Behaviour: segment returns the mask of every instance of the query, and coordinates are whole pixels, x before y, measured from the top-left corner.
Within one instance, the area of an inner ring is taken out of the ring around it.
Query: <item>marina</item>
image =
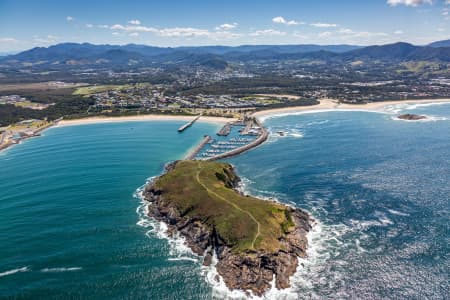
[[[194,155],[190,155],[188,159],[211,160],[215,160],[232,156],[239,154],[259,145],[267,139],[268,133],[259,121],[255,118],[249,118],[247,119],[228,123],[218,132],[216,137],[214,138],[209,137],[208,141],[202,141],[197,147]]]

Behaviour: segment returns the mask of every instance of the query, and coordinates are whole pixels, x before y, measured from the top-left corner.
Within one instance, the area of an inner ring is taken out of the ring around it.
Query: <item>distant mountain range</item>
[[[433,47],[450,47],[450,39],[448,40],[437,41],[429,44],[428,46]]]
[[[11,66],[18,63],[27,63],[41,66],[50,65],[54,67],[69,65],[89,65],[112,66],[135,65],[150,66],[154,65],[179,66],[201,66],[218,69],[226,68],[229,62],[243,62],[263,60],[319,60],[341,62],[360,60],[365,61],[369,60],[390,61],[411,61],[420,60],[450,62],[450,40],[445,40],[432,43],[426,46],[417,46],[406,43],[399,43],[377,46],[369,46],[365,47],[350,45],[246,45],[233,47],[227,46],[211,46],[166,48],[132,44],[122,46],[110,45],[95,45],[87,43],[80,44],[74,43],[63,43],[48,47],[38,47],[13,55],[6,56],[0,58],[0,64]]]

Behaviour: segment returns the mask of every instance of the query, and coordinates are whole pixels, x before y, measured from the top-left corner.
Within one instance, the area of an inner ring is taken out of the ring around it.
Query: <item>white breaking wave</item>
[[[422,107],[427,107],[441,105],[449,105],[450,103],[450,102],[433,102],[429,103],[402,103],[391,105],[387,105],[382,109],[386,112],[392,114],[397,114],[405,110],[413,110]]]
[[[408,213],[404,213],[393,209],[388,209],[388,211],[392,214],[402,216],[409,216],[409,214]]]
[[[306,126],[310,126],[319,125],[325,124],[329,122],[329,120],[322,120],[320,121],[313,121],[306,124]]]
[[[230,299],[236,300],[241,299],[264,300],[274,299],[281,300],[291,300],[298,299],[298,295],[293,288],[291,288],[280,290],[276,288],[275,283],[275,277],[271,283],[271,287],[262,297],[253,295],[251,291],[231,290],[228,288],[216,269],[217,259],[215,253],[212,259],[212,264],[209,266],[201,266],[201,273],[205,278],[207,283],[209,283],[212,287],[212,295],[213,299]]]
[[[2,277],[10,275],[21,272],[25,272],[29,271],[29,268],[27,267],[21,267],[23,268],[19,268],[10,270],[0,273],[0,277]]]
[[[299,299],[299,296],[306,299],[322,299],[322,296],[316,294],[316,290],[324,284],[324,273],[329,274],[327,264],[330,259],[336,259],[343,247],[350,247],[354,248],[361,253],[367,251],[360,244],[359,240],[351,241],[347,241],[343,236],[355,230],[355,228],[342,224],[326,225],[317,220],[314,216],[317,212],[308,212],[314,220],[312,225],[312,229],[307,233],[308,245],[305,258],[298,258],[298,264],[297,269],[290,279],[292,285],[289,289],[278,290],[273,283],[271,289],[261,297],[251,296],[247,296],[243,291],[230,291],[221,280],[217,281],[215,278],[216,272],[215,268],[211,266],[207,268],[207,280],[213,287],[213,294],[215,298],[222,299],[276,299],[280,300]],[[244,184],[240,187],[245,194],[250,194],[260,198],[265,198],[259,190],[254,192],[251,188],[252,181],[242,177]],[[343,281],[344,276],[337,270],[332,270],[335,277],[333,281],[326,279],[326,287],[337,286]],[[313,208],[320,210],[320,202]],[[365,239],[367,235],[362,234],[360,238]],[[285,199],[285,196],[279,195],[280,198]],[[268,200],[275,200],[271,196]],[[295,207],[295,203],[290,204]]]
[[[327,263],[331,258],[335,258],[339,255],[340,247],[347,246],[355,247],[358,252],[366,252],[359,244],[359,241],[345,242],[342,240],[342,236],[347,233],[352,232],[356,228],[347,226],[343,224],[333,225],[326,225],[316,220],[312,223],[312,228],[307,235],[308,243],[307,254],[307,258],[298,258],[298,264],[297,269],[290,279],[292,286],[286,289],[280,290],[275,287],[274,280],[271,288],[261,297],[253,295],[250,291],[230,290],[219,275],[216,268],[217,258],[215,254],[212,259],[212,264],[209,266],[202,266],[203,258],[195,254],[185,243],[185,239],[181,235],[172,236],[168,236],[167,231],[167,225],[148,217],[148,207],[149,203],[144,200],[143,193],[146,184],[152,181],[154,177],[148,179],[147,183],[141,187],[135,192],[134,196],[141,200],[141,205],[135,210],[139,216],[138,225],[145,228],[149,228],[146,235],[150,237],[156,237],[167,240],[170,246],[168,261],[181,261],[185,260],[194,262],[199,268],[201,274],[205,280],[212,288],[212,295],[213,299],[241,299],[264,300],[274,299],[279,300],[285,300],[298,299],[300,294],[309,299],[320,299],[320,295],[316,295],[315,291],[318,285],[322,285],[323,279],[323,274],[327,267]],[[248,195],[248,185],[251,185],[252,181],[243,176],[238,190]],[[343,280],[340,272],[336,272],[334,282],[327,282],[327,287],[337,285]],[[279,200],[270,196],[268,200],[276,201]],[[260,198],[264,198],[259,195],[255,195]],[[378,225],[382,222],[376,221]]]
[[[189,261],[198,262],[199,260],[194,258],[188,257],[178,257],[174,258],[168,258],[169,261]]]
[[[57,267],[55,268],[47,268],[41,269],[41,272],[63,272],[78,271],[83,269],[80,267]]]
[[[382,111],[375,110],[355,109],[316,109],[318,110],[296,111],[287,112],[279,113],[275,113],[258,117],[259,120],[264,123],[267,120],[275,118],[290,116],[294,116],[308,114],[313,114],[329,112],[357,112],[376,113],[385,114],[390,112],[384,110]]]
[[[135,198],[139,199],[141,204],[137,207],[136,212],[138,214],[139,218],[137,225],[149,229],[146,233],[146,236],[151,237],[155,237],[167,240],[169,244],[169,255],[171,256],[168,260],[176,261],[189,260],[196,262],[200,262],[200,257],[193,252],[186,244],[184,238],[178,233],[172,236],[167,235],[167,225],[163,222],[158,221],[148,216],[149,211],[147,206],[152,205],[144,199],[143,193],[146,185],[152,182],[157,176],[152,177],[148,178],[145,184],[137,189],[133,195]]]
[[[412,122],[429,122],[444,121],[449,119],[447,117],[437,116],[423,115],[427,118],[415,120],[407,120],[398,118],[398,116],[392,116],[391,119],[395,121]]]

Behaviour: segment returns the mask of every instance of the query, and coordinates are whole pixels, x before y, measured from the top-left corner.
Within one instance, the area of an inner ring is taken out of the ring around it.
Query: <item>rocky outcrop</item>
[[[154,218],[167,224],[169,235],[178,232],[184,237],[188,246],[197,254],[204,257],[203,265],[210,265],[212,261],[212,256],[216,255],[218,261],[216,267],[219,274],[223,279],[228,288],[246,291],[250,291],[255,295],[261,295],[269,289],[274,279],[277,288],[282,289],[290,287],[290,277],[295,273],[298,263],[298,257],[305,257],[307,246],[307,233],[311,228],[310,224],[312,220],[307,213],[299,209],[286,207],[294,226],[285,229],[285,233],[280,240],[281,247],[271,252],[256,250],[237,251],[228,245],[215,229],[206,223],[203,219],[188,213],[183,214],[169,201],[164,201],[165,191],[156,189],[151,183],[144,192],[145,199],[150,202],[149,207],[149,215]],[[239,179],[235,174],[233,181],[229,183],[235,188]],[[175,164],[166,165],[169,170],[174,168]]]
[[[403,114],[398,116],[398,119],[407,120],[413,121],[416,120],[426,119],[427,117],[422,115],[410,114]]]
[[[275,279],[275,285],[278,289],[282,289],[290,287],[290,278],[296,271],[298,264],[298,257],[306,257],[307,240],[306,235],[310,229],[309,216],[303,211],[296,209],[292,209],[292,212],[295,225],[295,229],[287,234],[283,243],[284,249],[269,253],[258,251],[251,253],[234,254],[231,249],[223,245],[217,245],[216,254],[218,259],[217,270],[223,279],[226,285],[231,289],[248,290],[252,291],[255,295],[261,295],[271,287],[273,279]]]

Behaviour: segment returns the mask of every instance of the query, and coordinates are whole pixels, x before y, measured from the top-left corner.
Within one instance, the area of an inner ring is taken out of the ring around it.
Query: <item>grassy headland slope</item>
[[[182,161],[177,163],[175,168],[162,176],[154,183],[154,187],[165,192],[164,201],[172,202],[183,215],[197,217],[216,230],[219,236],[223,238],[225,243],[235,251],[258,250],[273,252],[277,250],[285,250],[279,241],[294,225],[287,207],[280,204],[242,195],[232,189],[238,179],[230,165],[225,163],[197,161]]]
[[[203,264],[211,265],[213,256],[217,257],[216,270],[228,288],[249,291],[259,296],[272,287],[273,278],[278,289],[290,287],[290,276],[295,273],[299,257],[306,257],[307,234],[311,227],[311,219],[307,212],[281,204],[243,195],[236,190],[239,179],[230,164],[217,162],[184,160],[167,165],[167,172],[156,179],[146,187],[144,195],[149,202],[149,215],[168,224],[168,234],[179,233],[186,239],[186,243],[197,255],[205,255]]]

